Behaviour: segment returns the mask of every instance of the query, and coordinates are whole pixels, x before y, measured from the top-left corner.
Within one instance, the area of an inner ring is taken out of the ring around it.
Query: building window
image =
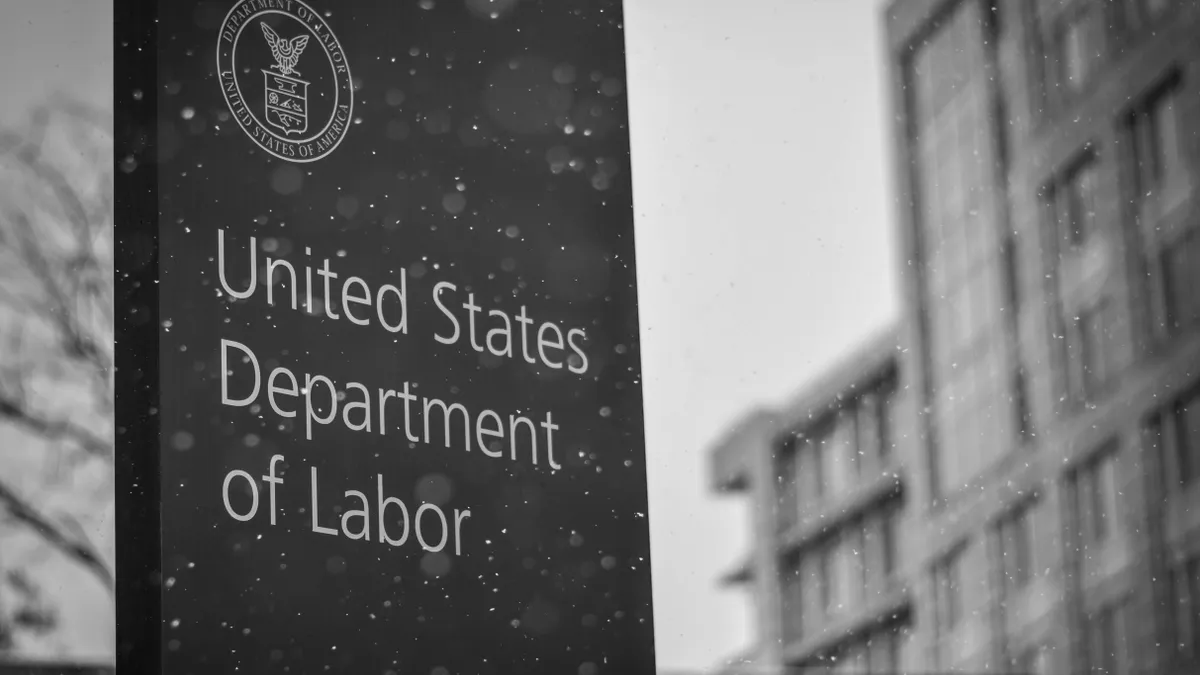
[[[1174,401],[1167,404],[1149,418],[1143,437],[1158,459],[1163,487],[1168,491],[1176,491],[1187,486],[1200,477],[1200,384]],[[1156,497],[1163,498],[1167,496],[1155,493]]]
[[[835,557],[836,549],[832,542],[823,546],[818,553],[819,567],[818,573],[820,578],[819,596],[821,603],[822,616],[831,614],[836,595],[835,588],[837,584],[835,577],[837,564]]]
[[[858,568],[859,574],[855,591],[855,602],[860,605],[866,602],[873,572],[871,567],[878,562],[870,559],[868,555],[868,546],[871,533],[866,520],[861,520],[854,526],[853,535],[853,552],[858,562]]]
[[[1093,251],[1103,254],[1103,229],[1096,210],[1099,181],[1098,160],[1093,150],[1089,150],[1049,187],[1049,225],[1055,228],[1062,243],[1057,252],[1058,256],[1049,262],[1056,271],[1055,291],[1061,312],[1064,388],[1072,404],[1097,400],[1109,383],[1119,364],[1121,342],[1116,321],[1116,307],[1102,287],[1088,295],[1080,295],[1081,289],[1093,288],[1097,278],[1091,275],[1095,265],[1087,264]],[[1099,239],[1100,244],[1092,244],[1093,238]]]
[[[1179,220],[1191,195],[1193,179],[1187,154],[1188,130],[1183,127],[1180,74],[1173,73],[1130,113],[1130,134],[1133,144],[1134,175],[1136,184],[1133,195],[1140,236],[1145,249],[1151,329],[1158,337],[1170,338],[1200,320],[1200,238],[1194,225]]]
[[[1077,93],[1090,84],[1105,56],[1106,21],[1103,4],[1095,2],[1080,2],[1078,8],[1065,16],[1060,23],[1056,43],[1056,57],[1058,65],[1059,85],[1072,93]]]
[[[1014,419],[1022,439],[1029,440],[1035,436],[1034,431],[1032,413],[1029,403],[1028,386],[1023,366],[1018,366],[1013,370],[1011,387],[1013,400],[1013,411]]]
[[[857,399],[855,407],[855,414],[857,445],[860,467],[864,467],[870,463],[878,461],[881,453],[880,449],[879,396],[877,391],[872,391],[861,396]]]
[[[1132,118],[1137,187],[1134,197],[1140,200],[1158,200],[1164,192],[1183,186],[1187,183],[1188,172],[1185,155],[1183,135],[1180,130],[1179,105],[1179,79],[1173,75],[1134,111]]]
[[[1115,447],[1111,446],[1101,450],[1075,470],[1072,478],[1076,524],[1081,544],[1085,549],[1101,545],[1110,537],[1117,514],[1117,494],[1115,476],[1115,466],[1116,456]]]
[[[864,530],[864,543],[867,556],[865,570],[867,574],[864,581],[867,595],[889,593],[897,567],[896,538],[896,525],[897,513],[900,507],[898,502],[892,502],[870,517]]]
[[[1015,235],[1010,234],[1003,239],[1001,252],[1006,304],[1004,310],[1007,314],[1007,326],[1011,341],[1015,364],[1010,379],[1010,389],[1014,427],[1018,430],[1019,438],[1028,442],[1033,436],[1033,429],[1020,348],[1020,321],[1021,303],[1019,249]]]
[[[854,484],[862,472],[863,455],[857,422],[859,401],[851,401],[838,417],[838,436],[842,454],[847,463],[848,481],[848,490],[853,488]]]
[[[897,381],[894,375],[885,380],[878,393],[878,428],[877,432],[879,443],[880,465],[886,467],[894,450],[896,440],[897,398]]]
[[[826,557],[822,549],[814,549],[799,557],[804,588],[800,591],[801,623],[801,631],[807,635],[819,631],[824,622],[828,603],[828,586],[826,578]]]
[[[784,557],[782,564],[782,596],[781,600],[784,632],[792,639],[798,639],[802,636],[804,620],[805,581],[801,564],[801,556],[793,553]]]
[[[1088,307],[1080,309],[1075,319],[1074,329],[1069,338],[1068,348],[1070,355],[1074,399],[1082,401],[1096,401],[1114,375],[1115,363],[1115,342],[1113,334],[1113,304],[1105,297]]]
[[[1194,228],[1178,239],[1177,243],[1163,247],[1162,256],[1163,284],[1163,297],[1162,302],[1165,312],[1166,333],[1170,335],[1178,334],[1200,321],[1200,229]]]
[[[851,611],[859,605],[864,594],[865,578],[866,572],[862,555],[863,544],[861,527],[852,526],[838,539],[831,549],[831,560],[827,569],[829,576],[830,596],[826,608],[830,616],[841,616]]]
[[[1075,404],[1097,400],[1119,366],[1121,344],[1115,303],[1110,302],[1104,279],[1096,276],[1104,271],[1093,262],[1106,258],[1104,243],[1107,234],[1096,209],[1100,186],[1098,157],[1093,149],[1087,148],[1079,159],[1047,186],[1047,230],[1053,230],[1061,244],[1049,253],[1058,255],[1046,262],[1054,271],[1054,295],[1060,311],[1058,326],[1062,336],[1063,379],[1066,398]],[[1024,433],[1033,434],[1027,427]]]
[[[1114,603],[1105,606],[1091,613],[1085,621],[1088,673],[1095,675],[1120,675],[1124,673],[1126,628],[1125,624],[1124,607],[1123,603]]]
[[[893,447],[892,431],[896,393],[896,381],[894,376],[888,376],[873,385],[870,392],[860,397],[857,402],[857,439],[860,468],[872,465],[881,470],[887,467]]]
[[[1001,246],[1006,305],[1005,309],[1009,314],[1010,328],[1013,332],[1015,337],[1020,309],[1019,258],[1019,251],[1014,236],[1010,235],[1003,239]]]
[[[961,565],[964,556],[965,546],[961,545],[937,562],[933,569],[936,631],[940,639],[951,634],[957,626],[963,615],[963,595]]]
[[[1055,192],[1055,204],[1058,232],[1068,248],[1076,248],[1082,246],[1098,229],[1096,202],[1099,188],[1098,173],[1098,161],[1095,155],[1089,150],[1063,177]]]
[[[897,523],[899,516],[898,511],[890,509],[884,512],[881,524],[882,546],[882,563],[883,577],[886,582],[891,580],[899,567],[899,563],[897,547]]]
[[[1180,484],[1186,485],[1193,481],[1200,473],[1200,387],[1191,393],[1176,404],[1174,413],[1176,422],[1175,454]]]
[[[811,440],[807,440],[800,444],[798,452],[798,466],[799,500],[801,515],[817,508],[824,496],[825,492],[823,473],[823,444]]]
[[[776,489],[778,508],[778,524],[781,529],[788,529],[796,523],[800,510],[798,495],[799,457],[802,445],[800,441],[793,436],[789,435],[779,448],[780,458],[777,463],[776,480]]]
[[[1032,577],[1035,563],[1033,559],[1033,532],[1032,519],[1033,503],[1028,503],[1019,507],[1000,521],[998,526],[1000,543],[1001,567],[1004,574],[1006,593],[1014,594],[1025,588]]]
[[[822,468],[824,472],[824,493],[836,499],[844,496],[853,489],[858,470],[858,451],[856,446],[854,416],[850,411],[841,410],[835,413],[825,433],[819,442]]]

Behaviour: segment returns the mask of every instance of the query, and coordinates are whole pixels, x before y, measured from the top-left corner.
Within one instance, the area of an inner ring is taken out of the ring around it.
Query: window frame
[[[1129,148],[1123,156],[1124,172],[1128,177],[1126,222],[1133,223],[1127,230],[1126,238],[1138,253],[1133,263],[1142,279],[1132,289],[1144,299],[1145,306],[1137,318],[1143,341],[1142,353],[1150,353],[1187,331],[1188,325],[1200,324],[1200,311],[1193,308],[1195,321],[1181,320],[1178,313],[1181,306],[1172,287],[1172,260],[1177,249],[1192,244],[1197,250],[1191,254],[1200,257],[1200,241],[1189,240],[1200,229],[1191,213],[1200,177],[1196,164],[1196,147],[1190,136],[1197,128],[1185,108],[1192,81],[1190,74],[1180,64],[1172,63],[1137,97],[1124,113],[1123,132]],[[1164,104],[1169,100],[1175,137],[1174,145],[1166,144],[1161,134]],[[1174,148],[1174,161],[1167,161],[1167,147]],[[1175,172],[1165,171],[1167,166],[1175,166]],[[1192,302],[1200,306],[1200,297]]]
[[[878,452],[879,464],[882,469],[888,467],[895,456],[896,421],[900,418],[897,409],[900,397],[898,377],[893,371],[885,377],[877,389],[876,396],[877,413],[876,424],[876,432],[878,440]]]
[[[933,564],[935,633],[939,642],[950,636],[961,626],[965,614],[961,574],[959,567],[965,559],[965,555],[969,542],[964,541],[957,544],[937,559]]]
[[[1112,315],[1115,311],[1115,304],[1108,295],[1103,295],[1087,305],[1077,308],[1073,330],[1075,339],[1074,349],[1076,357],[1072,369],[1078,369],[1076,396],[1081,402],[1094,402],[1101,398],[1116,377],[1116,371],[1114,337],[1110,334],[1115,323]]]
[[[1165,171],[1169,163],[1166,158],[1165,145],[1161,136],[1162,123],[1159,116],[1164,101],[1169,101],[1174,121],[1176,141],[1180,138],[1184,119],[1180,109],[1183,80],[1182,73],[1176,68],[1172,68],[1159,82],[1142,97],[1131,111],[1129,123],[1133,131],[1132,137],[1136,188],[1134,192],[1134,199],[1140,203],[1148,191],[1160,191],[1168,179]],[[1175,145],[1179,153],[1177,160],[1180,169],[1186,171],[1188,160],[1186,148]]]
[[[1088,143],[1058,173],[1052,181],[1052,206],[1055,234],[1060,244],[1059,248],[1072,253],[1082,250],[1088,243],[1090,236],[1101,230],[1096,215],[1095,198],[1099,191],[1099,176],[1101,168],[1101,157],[1094,144]],[[1081,225],[1085,214],[1089,214],[1086,228]]]
[[[1102,548],[1119,536],[1119,523],[1115,522],[1119,516],[1120,508],[1117,491],[1117,464],[1120,454],[1120,439],[1112,436],[1102,443],[1084,459],[1072,468],[1068,475],[1069,493],[1073,515],[1071,522],[1081,551],[1093,548]],[[1105,494],[1111,486],[1112,495]]]

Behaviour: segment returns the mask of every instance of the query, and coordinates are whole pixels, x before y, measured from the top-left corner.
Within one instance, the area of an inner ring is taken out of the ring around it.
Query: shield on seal
[[[287,75],[283,75],[268,69],[263,69],[265,80],[265,119],[267,123],[286,134],[299,134],[307,131],[308,119],[307,91],[309,82]]]

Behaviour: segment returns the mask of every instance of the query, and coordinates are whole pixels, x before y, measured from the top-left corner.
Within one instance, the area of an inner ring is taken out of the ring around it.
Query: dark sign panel
[[[152,233],[127,223],[121,240],[127,316],[137,315],[148,275],[158,302],[118,336],[125,365],[155,379],[153,413],[135,408],[130,374],[122,382],[122,548],[121,582],[162,628],[138,635],[135,602],[121,602],[121,659],[159,659],[165,673],[631,674],[655,671],[622,12],[617,0],[246,0],[196,3],[162,0],[154,24],[140,24],[157,45],[155,62],[119,61],[118,88],[153,73],[154,82],[117,92],[118,123],[154,122],[121,159],[120,213],[136,215],[138,195],[157,200]],[[158,454],[144,443],[146,424],[158,431]],[[137,559],[147,544],[162,556]]]

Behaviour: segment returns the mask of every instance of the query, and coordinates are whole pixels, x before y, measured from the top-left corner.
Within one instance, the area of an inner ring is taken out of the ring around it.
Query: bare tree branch
[[[109,461],[113,458],[113,445],[111,441],[102,438],[66,420],[43,419],[13,399],[0,394],[0,418],[8,420],[28,432],[48,440],[65,440],[71,442],[87,453]]]
[[[22,439],[12,448],[30,458],[16,473],[0,466],[0,518],[41,539],[38,550],[57,550],[99,579],[111,595],[114,589],[113,573],[83,523],[94,523],[93,500],[78,490],[93,491],[102,498],[111,485],[114,450],[112,432],[113,321],[111,115],[60,95],[32,111],[30,122],[20,130],[0,130],[0,253],[0,424],[18,430]],[[38,471],[56,476],[44,491],[21,494]],[[46,507],[68,487],[73,493],[64,510]],[[0,618],[0,633],[21,623],[8,615]],[[33,571],[43,563],[33,560],[18,564],[22,573]]]
[[[113,574],[102,558],[88,542],[68,534],[64,529],[45,516],[0,480],[0,504],[4,505],[9,514],[38,534],[50,544],[77,561],[94,574],[111,594],[115,589]]]
[[[95,369],[98,376],[104,378],[112,371],[109,356],[93,337],[87,334],[78,323],[78,316],[75,308],[70,306],[65,292],[42,250],[37,244],[37,233],[25,214],[10,211],[9,219],[17,226],[27,266],[35,276],[51,303],[49,316],[59,329],[63,347],[68,356],[88,361]]]

